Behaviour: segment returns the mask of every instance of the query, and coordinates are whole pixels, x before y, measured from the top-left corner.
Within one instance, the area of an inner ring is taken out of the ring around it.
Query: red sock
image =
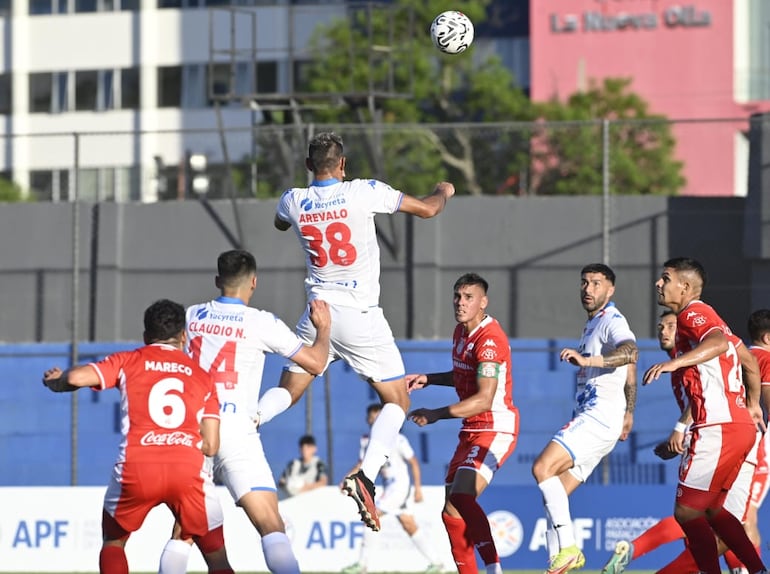
[[[743,563],[740,561],[733,551],[728,549],[723,556],[728,567],[731,571],[732,569],[744,567]]]
[[[633,540],[634,550],[634,560],[659,547],[660,546],[685,537],[681,527],[672,515],[661,520],[641,534],[640,536]]]
[[[455,507],[463,518],[466,524],[467,531],[469,535],[480,555],[485,565],[493,564],[500,561],[496,549],[492,536],[488,518],[473,495],[464,493],[455,493],[450,495],[450,501]]]
[[[682,529],[685,533],[689,542],[689,548],[700,570],[705,574],[721,574],[716,540],[709,521],[703,516],[689,520],[681,524]]]
[[[699,572],[699,568],[689,548],[687,548],[671,562],[655,573],[657,574],[693,574]]]
[[[466,526],[465,521],[461,518],[452,517],[446,513],[442,513],[442,517],[450,542],[451,552],[455,561],[459,574],[478,574],[474,548],[472,542],[466,534]]]
[[[709,520],[712,527],[729,549],[733,551],[740,561],[747,567],[750,572],[758,572],[765,568],[763,563],[739,520],[729,512],[722,508],[718,513]]]
[[[101,550],[99,557],[99,568],[101,574],[129,574],[128,564],[124,549],[120,546],[108,545],[104,545]]]

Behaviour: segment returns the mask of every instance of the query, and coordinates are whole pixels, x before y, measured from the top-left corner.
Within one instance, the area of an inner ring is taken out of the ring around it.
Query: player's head
[[[580,291],[581,303],[583,307],[587,312],[589,317],[593,317],[598,312],[605,307],[613,295],[615,290],[615,283],[616,277],[614,271],[608,266],[602,263],[594,263],[584,266],[581,270],[581,286]]]
[[[306,460],[314,456],[317,451],[317,445],[316,440],[312,434],[307,434],[300,437],[299,442],[299,447],[301,455]]]
[[[668,353],[674,348],[675,342],[677,322],[677,316],[675,312],[670,309],[667,309],[662,312],[657,324],[657,336],[660,348]]]
[[[655,284],[657,295],[658,304],[668,307],[677,312],[691,302],[699,298],[706,283],[707,279],[706,271],[700,262],[692,258],[679,257],[670,259],[663,264],[663,270],[660,277]]]
[[[146,309],[144,315],[144,340],[147,345],[158,342],[167,342],[182,347],[184,343],[185,331],[185,310],[182,305],[167,299],[162,299],[155,302]]]
[[[382,410],[382,405],[379,403],[373,403],[368,405],[366,411],[367,419],[367,423],[371,426],[375,420]]]
[[[215,281],[217,287],[225,293],[235,293],[245,291],[253,292],[256,287],[256,275],[257,265],[254,257],[250,252],[243,250],[237,249],[224,252],[220,254],[217,260],[217,266],[218,274]]]
[[[310,140],[308,150],[308,156],[306,160],[306,167],[316,175],[322,175],[339,179],[343,179],[345,175],[345,157],[343,154],[343,141],[340,136],[331,132],[322,132],[317,134]]]
[[[483,318],[488,304],[487,290],[488,291],[488,282],[482,277],[475,273],[466,273],[458,278],[455,282],[453,289],[453,302],[456,322],[475,327]]]
[[[754,345],[770,346],[770,309],[762,309],[754,310],[749,317],[748,322],[748,330],[751,341]]]

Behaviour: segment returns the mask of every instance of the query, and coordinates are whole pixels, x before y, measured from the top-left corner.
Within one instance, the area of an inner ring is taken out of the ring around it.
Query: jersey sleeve
[[[710,333],[715,330],[719,330],[726,334],[722,323],[716,314],[710,307],[698,305],[697,307],[690,307],[682,312],[680,312],[677,329],[682,330],[684,335],[693,340],[700,342]]]
[[[399,209],[403,196],[402,192],[379,180],[372,179],[365,182],[371,187],[371,192],[366,194],[368,201],[370,211],[374,213],[384,213],[391,214],[395,212]]]
[[[616,347],[620,344],[626,341],[636,341],[636,338],[634,334],[631,330],[625,317],[620,313],[613,310],[610,319],[607,323],[607,342]]]
[[[316,465],[316,473],[315,482],[319,481],[322,477],[327,475],[326,464],[319,458]]]
[[[276,215],[281,219],[287,222],[291,223],[292,221],[290,210],[290,205],[291,189],[284,191],[280,198],[276,208]]]
[[[485,333],[482,337],[481,344],[474,346],[473,353],[478,364],[479,363],[488,362],[500,364],[504,363],[507,359],[508,342],[506,338],[500,333],[490,330],[489,334]]]
[[[302,348],[303,342],[282,320],[274,315],[270,314],[272,318],[273,323],[269,332],[269,338],[266,338],[266,342],[271,352],[290,358]]]
[[[109,355],[101,361],[89,363],[90,366],[94,368],[100,380],[100,390],[116,387],[124,375],[123,369],[129,353],[124,352],[120,352]]]

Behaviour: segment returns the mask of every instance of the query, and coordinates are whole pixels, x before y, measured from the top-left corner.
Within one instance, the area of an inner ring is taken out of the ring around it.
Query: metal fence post
[[[609,265],[610,259],[610,156],[609,131],[610,121],[606,118],[602,120],[602,251],[602,260],[605,265]]]
[[[72,204],[72,268],[71,287],[72,291],[71,304],[72,314],[70,366],[78,365],[79,357],[78,341],[79,337],[79,281],[80,251],[79,247],[80,223],[78,183],[79,159],[79,134],[74,132],[73,137],[74,146],[73,171],[71,178],[71,185],[70,196]],[[78,484],[78,393],[74,392],[71,395],[71,476],[70,480],[72,487]]]

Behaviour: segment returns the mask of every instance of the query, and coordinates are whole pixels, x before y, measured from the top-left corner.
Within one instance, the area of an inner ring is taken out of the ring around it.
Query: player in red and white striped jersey
[[[456,403],[435,409],[419,408],[409,413],[409,418],[422,427],[442,419],[463,418],[458,445],[450,462],[446,478],[446,498],[442,516],[450,541],[451,550],[460,574],[477,574],[475,547],[486,566],[487,574],[501,574],[500,562],[485,513],[476,500],[490,483],[495,473],[515,449],[518,434],[519,416],[512,397],[511,354],[508,338],[497,320],[486,314],[488,282],[473,272],[459,277],[454,286],[455,319],[458,323],[453,334],[452,370],[440,373],[407,375],[406,379],[410,392],[430,385],[453,386],[460,400]]]
[[[675,516],[689,540],[691,550],[700,570],[706,574],[721,573],[715,532],[746,566],[751,574],[765,571],[765,567],[748,537],[739,519],[724,508],[725,497],[736,478],[743,462],[755,444],[757,423],[764,427],[759,399],[759,374],[756,362],[750,354],[739,350],[742,345],[715,311],[700,299],[706,280],[706,271],[697,260],[686,258],[675,258],[664,263],[662,274],[656,285],[659,304],[668,307],[677,313],[676,357],[650,367],[644,375],[644,383],[649,384],[663,373],[683,369],[685,387],[693,418],[691,440],[680,470],[675,509]],[[748,393],[744,391],[742,371],[746,372]]]
[[[101,573],[128,574],[128,567],[124,547],[131,533],[140,527],[149,511],[164,502],[176,517],[184,537],[195,540],[221,574],[232,572],[227,562],[222,531],[222,513],[209,471],[205,469],[204,455],[214,455],[219,447],[219,408],[216,389],[208,374],[182,351],[185,341],[185,313],[182,305],[162,299],[146,309],[144,319],[146,346],[132,351],[115,353],[98,362],[74,367],[65,372],[55,367],[44,374],[44,384],[54,391],[73,391],[81,387],[91,387],[97,390],[117,388],[121,395],[121,440],[118,457],[105,496],[102,523],[104,541],[99,560]]]

